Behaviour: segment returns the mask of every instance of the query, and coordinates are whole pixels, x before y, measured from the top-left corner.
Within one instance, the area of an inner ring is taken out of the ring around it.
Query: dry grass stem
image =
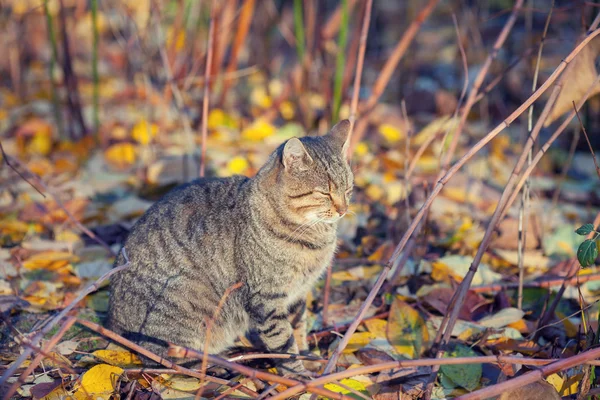
[[[201,158],[199,174],[200,178],[205,176],[206,152],[208,114],[210,98],[210,89],[211,83],[210,79],[213,53],[213,48],[215,25],[214,27],[215,15],[215,4],[214,0],[211,0],[211,14],[207,46],[204,80],[204,88],[202,112],[201,131]]]
[[[480,150],[515,120],[555,82],[566,67],[587,44],[595,37],[600,34],[600,30],[594,30],[580,43],[573,50],[559,65],[546,81],[543,85],[501,123],[467,151],[448,171],[440,175],[438,182],[434,187],[396,247],[390,259],[381,272],[376,282],[362,306],[354,321],[350,326],[339,346],[332,357],[338,356],[346,345],[367,310],[370,306],[391,268],[391,265],[404,249],[409,239],[413,234],[426,212],[442,189],[451,178],[457,173],[460,168]]]

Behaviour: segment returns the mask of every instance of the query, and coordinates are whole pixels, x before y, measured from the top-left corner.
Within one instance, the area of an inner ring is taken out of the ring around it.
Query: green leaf
[[[461,387],[470,391],[474,390],[479,386],[482,375],[482,364],[463,364],[461,365],[444,365],[439,368],[442,374],[456,385]],[[453,351],[446,353],[445,357],[468,357],[477,356],[478,354],[469,347],[460,344],[455,347]]]
[[[595,240],[589,239],[583,242],[579,247],[577,253],[577,257],[582,267],[588,267],[593,264],[598,255],[598,249]]]
[[[588,235],[590,233],[596,229],[593,228],[595,228],[593,224],[589,223],[587,223],[578,228],[575,232],[579,235],[584,236]]]

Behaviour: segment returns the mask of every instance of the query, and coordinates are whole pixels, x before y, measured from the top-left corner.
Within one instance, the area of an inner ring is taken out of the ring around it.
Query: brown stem
[[[488,55],[476,78],[470,91],[458,125],[454,133],[446,154],[442,162],[442,168],[446,168],[449,165],[454,154],[467,118],[474,103],[477,95],[494,60],[497,56],[500,49],[504,43],[516,21],[524,0],[517,0],[514,5],[510,16],[498,37],[491,51]]]
[[[365,54],[372,9],[372,4],[373,0],[367,0],[362,26],[357,60],[355,77],[352,96],[349,121],[351,122],[348,140],[350,144],[349,148],[347,150],[347,157],[351,158],[353,151],[351,143],[352,143],[352,136],[357,113],[359,93]]]
[[[90,321],[79,319],[78,318],[77,323],[110,339],[168,368],[173,370],[177,373],[202,379],[203,375],[201,372],[191,370],[180,366],[169,360],[163,358],[136,344],[126,339],[112,331],[103,327],[100,325]],[[225,385],[230,385],[230,382],[222,379],[206,375],[205,380]],[[240,388],[240,390],[254,398],[258,396],[256,392],[246,388]]]
[[[446,184],[468,160],[507,127],[547,90],[550,85],[555,82],[566,67],[587,44],[600,33],[600,29],[592,32],[563,60],[556,69],[538,90],[529,97],[527,101],[520,106],[502,122],[477,143],[447,171],[442,171],[438,178],[438,182],[434,187],[396,247],[393,254],[377,280],[355,320],[355,322],[363,316],[365,311],[371,304],[382,285],[390,269],[390,265],[399,255],[404,249],[408,241],[434,200]],[[346,340],[344,346],[354,332],[358,324],[353,323],[344,337]]]
[[[324,291],[323,300],[322,323],[326,327],[328,324],[328,310],[330,297],[331,283],[332,268],[333,266],[331,262],[327,267],[326,275]]]
[[[245,41],[251,24],[256,2],[255,0],[245,0],[243,4],[236,34],[234,38],[229,62],[225,74],[230,75],[234,72],[237,67],[237,61],[239,53]],[[223,105],[225,101],[227,93],[231,84],[231,79],[224,79],[223,83],[223,87],[219,104]]]
[[[212,61],[213,51],[215,11],[215,7],[214,0],[211,0],[211,15],[207,47],[207,51],[204,77],[205,79],[203,101],[202,112],[201,135],[201,159],[199,175],[201,177],[205,177],[206,150],[207,134],[207,128],[210,90],[210,77]]]
[[[414,38],[422,25],[434,9],[439,0],[430,0],[411,23],[394,49],[390,57],[386,62],[374,85],[370,96],[364,105],[361,105],[361,110],[362,117],[366,119],[369,111],[373,108],[384,91],[398,64],[408,49]],[[351,137],[348,155],[352,156],[355,147],[362,138],[362,134]]]

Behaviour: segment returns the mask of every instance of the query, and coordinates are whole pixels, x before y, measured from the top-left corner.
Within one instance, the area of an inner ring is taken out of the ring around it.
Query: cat
[[[306,296],[334,257],[337,223],[347,212],[353,186],[353,175],[346,157],[350,127],[349,120],[342,120],[326,136],[291,138],[277,148],[253,178],[240,176],[200,179],[178,187],[148,209],[133,227],[123,246],[130,266],[112,276],[107,327],[165,358],[168,342],[212,354],[218,354],[232,347],[237,338],[252,331],[269,352],[299,354],[307,351]],[[285,373],[303,373],[307,371],[300,360],[293,358],[279,362],[278,371]],[[126,261],[121,251],[114,264],[121,265]],[[214,317],[208,341],[206,337],[207,324]],[[222,307],[215,313],[222,299]],[[223,298],[229,287],[229,296]]]

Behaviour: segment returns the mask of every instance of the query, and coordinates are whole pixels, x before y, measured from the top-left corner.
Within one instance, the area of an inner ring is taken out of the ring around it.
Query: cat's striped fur
[[[289,139],[276,150],[253,179],[237,176],[221,179],[201,179],[176,189],[152,206],[134,226],[124,246],[131,265],[112,278],[108,327],[164,356],[166,342],[216,354],[232,346],[237,337],[253,330],[269,351],[296,353],[307,350],[305,310],[306,295],[331,261],[335,251],[337,221],[346,213],[353,183],[352,174],[345,157],[349,127],[349,121],[341,121],[326,136]],[[243,283],[240,288],[231,292],[214,323],[206,346],[206,327],[226,290],[239,282]],[[302,362],[293,359],[281,365],[286,371],[303,372]],[[115,262],[119,264],[124,262],[122,255]]]

